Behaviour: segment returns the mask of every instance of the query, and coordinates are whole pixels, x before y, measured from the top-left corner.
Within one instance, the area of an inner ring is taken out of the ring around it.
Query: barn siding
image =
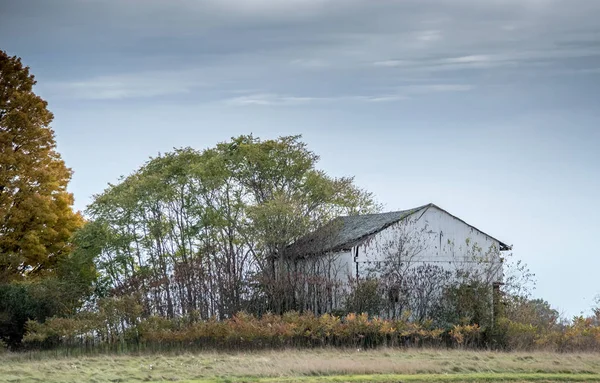
[[[411,263],[413,267],[427,263],[435,264],[449,270],[470,270],[481,273],[485,269],[493,268],[496,272],[489,277],[494,282],[500,282],[502,277],[499,242],[440,209],[434,206],[426,208],[423,212],[418,212],[404,220],[394,224],[380,232],[375,234],[358,245],[358,256],[356,260],[359,264],[360,275],[364,276],[374,263],[384,261],[386,253],[395,250],[401,238],[409,238],[409,243],[405,243],[405,247],[423,247],[422,251],[418,254],[414,251],[411,258],[406,261]],[[480,259],[485,256],[486,262],[482,263]],[[480,251],[474,251],[474,246],[479,247]]]
[[[468,271],[484,275],[485,281],[489,283],[491,293],[492,283],[502,281],[502,267],[499,242],[435,206],[429,206],[363,240],[358,244],[349,249],[316,257],[309,257],[299,262],[300,269],[309,274],[321,276],[335,283],[337,287],[328,293],[329,297],[323,302],[305,302],[310,305],[304,308],[318,312],[341,308],[343,304],[343,296],[350,291],[350,281],[357,279],[357,275],[361,278],[378,273],[372,271],[376,263],[386,260],[386,251],[394,251],[390,244],[398,244],[401,239],[423,247],[422,252],[412,256],[409,263],[411,268],[426,264],[434,264],[450,271]],[[474,256],[486,256],[487,261],[483,263],[479,261],[475,262]],[[481,248],[480,252],[473,252],[474,247]],[[310,283],[305,286],[308,291]]]

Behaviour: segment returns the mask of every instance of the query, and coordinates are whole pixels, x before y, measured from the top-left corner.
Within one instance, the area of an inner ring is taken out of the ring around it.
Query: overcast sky
[[[321,155],[320,167],[335,176],[355,175],[357,184],[374,192],[388,210],[404,209],[432,202],[514,247],[515,256],[524,260],[537,275],[538,285],[534,295],[544,298],[570,316],[589,311],[594,295],[600,293],[600,100],[600,0],[437,0],[137,0],[119,1],[67,0],[0,0],[0,48],[22,58],[39,80],[36,91],[50,103],[60,153],[75,173],[70,187],[80,210],[117,177],[129,174],[149,157],[182,146],[205,148],[236,135],[252,133],[262,138],[301,133],[311,149]]]

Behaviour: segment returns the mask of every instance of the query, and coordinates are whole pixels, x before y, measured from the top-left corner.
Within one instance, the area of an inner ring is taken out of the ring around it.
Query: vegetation
[[[371,193],[356,186],[351,177],[333,177],[317,167],[318,158],[297,135],[264,140],[248,134],[203,150],[182,148],[150,159],[133,173],[94,197],[86,212],[88,221],[72,209],[73,199],[66,188],[72,174],[57,152],[46,102],[33,93],[34,78],[18,59],[0,51],[0,350],[52,350],[75,353],[211,350],[240,350],[337,347],[363,349],[382,347],[578,351],[600,351],[600,308],[590,316],[564,320],[544,300],[532,300],[528,291],[534,277],[523,263],[506,258],[501,262],[498,248],[483,249],[467,240],[460,254],[479,266],[470,271],[414,262],[427,246],[427,228],[415,233],[410,226],[397,225],[398,235],[380,250],[386,257],[368,268],[364,277],[345,280],[332,271],[336,255],[297,257],[309,254],[310,243],[296,241],[317,228],[328,228],[319,234],[327,238],[336,225],[325,225],[337,216],[376,212],[381,209]],[[504,275],[502,288],[491,288],[502,271]],[[362,370],[355,373],[382,372]]]
[[[47,109],[47,103],[33,92],[34,77],[17,57],[9,57],[5,52],[0,51],[0,234],[0,282],[19,280],[25,277],[54,271],[59,261],[70,253],[69,240],[73,232],[82,225],[82,218],[71,209],[74,197],[65,190],[72,174],[55,150],[54,134],[49,125],[54,117]]]
[[[213,352],[151,355],[107,355],[70,357],[56,355],[55,350],[50,354],[10,354],[0,357],[0,382],[35,381],[68,383],[85,381],[106,382],[178,381],[183,382],[394,382],[405,381],[424,382],[435,381],[476,382],[487,381],[600,381],[600,362],[597,355],[581,353],[559,354],[542,352],[524,353],[503,353],[484,351],[399,350],[387,349],[366,351],[353,349],[319,349],[315,350],[282,350],[274,351],[217,353]]]
[[[296,307],[286,289],[293,284],[276,278],[275,257],[281,257],[288,244],[337,215],[367,212],[378,209],[370,194],[356,187],[350,178],[333,178],[314,168],[318,158],[296,136],[263,141],[251,136],[242,136],[207,150],[181,149],[152,159],[134,173],[96,197],[88,210],[100,242],[95,255],[107,295],[118,296],[139,292],[144,315],[157,315],[169,318],[189,315],[193,312],[201,318],[226,318],[241,310],[260,313],[270,310],[280,313]]]
[[[36,81],[19,59],[0,51],[0,339],[12,346],[18,345],[24,333],[24,324],[29,319],[43,320],[50,315],[68,315],[80,306],[86,292],[86,271],[90,277],[93,261],[78,259],[78,253],[74,252],[72,238],[74,232],[84,224],[81,215],[72,210],[73,198],[66,188],[72,173],[65,165],[57,151],[53,132],[49,126],[53,117],[47,108],[47,103],[32,91]]]
[[[371,317],[367,314],[356,315],[351,313],[341,317],[329,314],[319,316],[309,313],[288,312],[283,315],[266,314],[258,317],[241,312],[226,320],[201,320],[196,317],[179,317],[171,319],[158,316],[141,319],[142,306],[130,297],[102,299],[96,309],[82,312],[70,318],[51,318],[42,324],[35,321],[28,322],[28,332],[24,339],[26,345],[35,349],[59,345],[63,348],[93,353],[112,350],[134,352],[143,351],[228,350],[252,350],[269,348],[344,347],[365,349],[380,347],[445,347],[475,349],[485,347],[511,350],[600,351],[600,318],[575,318],[572,323],[564,324],[548,323],[534,324],[503,316],[495,327],[482,327],[475,323],[451,324],[446,327],[438,327],[433,319],[419,322],[403,318],[396,320]],[[521,311],[529,311],[536,301],[521,302]]]

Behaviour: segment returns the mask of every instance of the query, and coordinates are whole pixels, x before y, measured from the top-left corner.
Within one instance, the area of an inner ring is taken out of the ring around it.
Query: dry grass
[[[537,353],[510,353],[470,351],[424,350],[398,350],[385,349],[372,351],[326,350],[298,350],[239,353],[206,353],[175,355],[107,356],[68,358],[58,358],[40,354],[12,354],[0,355],[0,382],[132,382],[155,381],[306,381],[335,381],[339,378],[343,381],[381,381],[388,376],[390,381],[398,381],[400,377],[389,374],[411,375],[402,379],[407,381],[417,379],[422,381],[451,380],[531,380],[535,377],[551,380],[565,376],[572,380],[598,380],[600,376],[600,355],[587,353],[575,354]]]

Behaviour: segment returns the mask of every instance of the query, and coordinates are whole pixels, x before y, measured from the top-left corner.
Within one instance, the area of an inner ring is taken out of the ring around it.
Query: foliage
[[[78,251],[74,251],[68,256],[62,259],[56,267],[56,274],[34,280],[0,284],[0,339],[4,339],[11,348],[18,347],[25,332],[25,324],[30,320],[43,321],[48,317],[58,315],[62,316],[74,314],[91,295],[93,291],[93,282],[96,278],[92,260],[81,259]]]
[[[371,319],[366,313],[358,315],[351,313],[341,317],[329,314],[317,316],[311,313],[288,312],[283,315],[264,314],[261,318],[241,312],[221,322],[214,319],[202,320],[195,320],[191,318],[177,318],[171,319],[155,316],[140,320],[132,320],[139,312],[135,305],[122,298],[100,303],[104,305],[109,304],[113,310],[95,310],[84,314],[80,314],[75,318],[53,318],[42,324],[33,321],[28,323],[28,333],[23,340],[29,344],[41,344],[49,339],[58,339],[61,344],[67,346],[78,346],[87,345],[91,342],[97,345],[125,343],[132,344],[147,348],[170,348],[174,347],[197,348],[250,348],[283,347],[346,346],[366,348],[388,345],[440,345],[444,331],[427,324],[415,324],[404,319],[398,320],[384,320],[376,317]]]
[[[367,278],[350,281],[349,289],[342,281],[348,269],[336,270],[336,254],[317,256],[290,250],[292,242],[302,252],[311,240],[305,235],[340,216],[380,211],[371,193],[357,187],[351,177],[332,177],[316,167],[319,159],[297,135],[269,140],[243,135],[201,151],[186,147],[152,158],[130,175],[96,196],[87,211],[91,219],[88,223],[72,210],[73,198],[66,188],[72,174],[57,152],[47,103],[33,92],[34,78],[18,59],[0,51],[0,350],[18,348],[24,342],[30,347],[150,347],[233,348],[343,346],[357,347],[443,345],[465,348],[485,347],[525,350],[540,348],[563,351],[600,350],[600,308],[594,307],[594,315],[561,322],[558,312],[542,299],[530,299],[534,276],[524,263],[510,259],[493,246],[486,250],[467,240],[456,249],[453,241],[442,247],[442,236],[408,219],[392,228],[398,232],[375,250],[385,256],[367,267]],[[421,259],[429,245],[439,239],[439,250],[462,257],[439,266]],[[503,279],[502,294],[491,286]],[[460,261],[475,265],[468,270],[460,269]],[[337,315],[329,314],[344,304],[346,309]]]
[[[476,323],[471,325],[454,325],[449,334],[452,340],[457,344],[462,347],[473,347],[478,345],[480,340],[481,334],[481,329]]]
[[[170,319],[158,316],[140,318],[142,308],[137,297],[131,296],[118,298],[106,298],[99,300],[97,307],[68,318],[53,317],[42,323],[30,320],[27,324],[28,332],[24,339],[27,346],[36,348],[51,345],[59,345],[71,348],[82,348],[86,350],[119,348],[132,350],[251,349],[293,347],[321,347],[325,346],[362,348],[439,346],[472,349],[491,346],[483,328],[476,324],[455,324],[449,328],[439,328],[430,320],[419,323],[404,318],[396,319],[384,319],[363,314],[349,313],[343,316],[325,314],[318,316],[311,313],[288,312],[283,315],[266,314],[260,317],[241,312],[223,321],[214,318],[203,320],[193,315],[187,317]],[[500,318],[495,326],[505,335],[505,349],[512,350],[595,351],[600,350],[600,327],[597,323],[598,318],[575,317],[572,323],[546,331],[535,325],[517,322],[506,318]]]
[[[53,117],[47,108],[47,103],[32,91],[36,82],[28,67],[23,66],[19,58],[8,56],[4,51],[0,51],[0,284],[30,276],[52,272],[60,259],[68,254],[71,248],[70,239],[75,230],[83,224],[82,217],[72,211],[73,197],[66,189],[71,176],[71,170],[67,168],[55,148],[54,134],[49,126]]]
[[[595,317],[600,318],[600,294],[598,295],[596,295],[594,299],[594,304],[592,308],[593,314],[594,312]]]
[[[505,347],[510,350],[530,350],[536,345],[536,341],[540,335],[539,328],[529,323],[524,323],[511,320],[507,318],[500,318],[497,323],[498,326],[501,330]]]
[[[526,350],[541,349],[565,352],[584,351],[595,351],[600,350],[600,315],[596,311],[591,317],[577,316],[569,321],[560,318],[557,311],[546,302],[540,299],[531,300],[523,297],[505,296],[503,300],[503,308],[495,330],[499,346],[509,350]]]
[[[238,311],[265,312],[268,308],[280,312],[292,308],[317,309],[313,307],[301,307],[312,299],[294,300],[288,291],[301,291],[300,282],[292,279],[290,272],[283,280],[281,270],[275,267],[275,257],[282,257],[283,249],[294,240],[339,214],[352,214],[377,209],[370,194],[356,187],[351,178],[333,178],[315,168],[318,157],[306,148],[299,136],[282,137],[275,140],[261,140],[252,136],[242,136],[203,151],[184,148],[151,159],[133,174],[99,194],[87,210],[95,225],[94,252],[98,253],[97,265],[109,287],[107,293],[118,296],[140,291],[145,315],[159,315],[171,318],[196,312],[202,318],[229,318]],[[322,289],[332,288],[324,282]]]
[[[47,108],[47,103],[32,91],[36,81],[19,59],[0,51],[0,340],[12,348],[18,346],[25,331],[25,323],[29,320],[43,321],[47,316],[72,314],[91,295],[92,285],[96,278],[93,257],[84,257],[74,235],[83,224],[83,218],[72,210],[73,196],[66,189],[72,173],[65,165],[56,149],[54,134],[49,125],[53,117]]]
[[[503,289],[508,295],[516,297],[530,298],[532,292],[535,288],[536,283],[535,278],[535,274],[531,271],[526,263],[519,259],[514,259],[511,253],[503,257],[504,268],[504,284]]]
[[[355,312],[363,312],[373,316],[379,316],[382,312],[385,306],[385,300],[382,294],[379,279],[366,279],[357,281],[353,280],[350,281],[350,292],[346,298],[345,305],[345,310],[350,313]]]
[[[453,324],[470,325],[477,324],[485,328],[492,325],[493,317],[493,309],[492,305],[493,301],[491,286],[479,281],[470,281],[466,283],[457,283],[449,285],[444,292],[437,310],[434,315],[436,323],[443,327],[451,326]]]
[[[46,294],[47,290],[42,286],[36,283],[20,282],[21,283],[0,284],[0,338],[9,346],[14,347],[18,346],[25,332],[25,324],[29,319],[39,320],[43,320],[54,313],[52,305],[56,302],[46,299]]]

